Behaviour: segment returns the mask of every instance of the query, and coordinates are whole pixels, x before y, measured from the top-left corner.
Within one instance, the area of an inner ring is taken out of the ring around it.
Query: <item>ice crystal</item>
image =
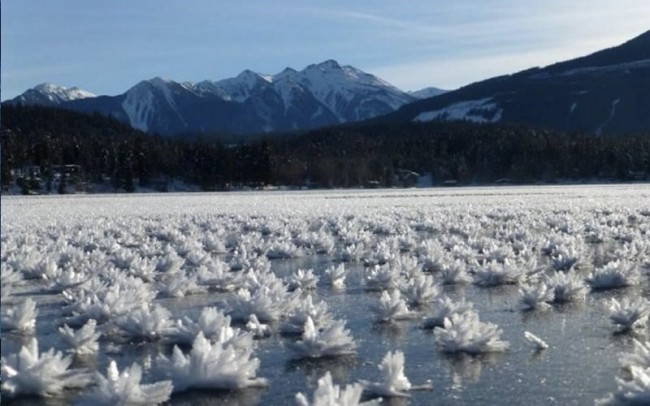
[[[295,352],[298,358],[316,358],[355,354],[356,352],[356,343],[350,334],[350,330],[345,329],[345,322],[337,320],[332,322],[328,327],[321,331],[317,330],[312,320],[309,316],[305,324],[302,339],[296,342],[289,344],[289,348]]]
[[[612,298],[609,308],[610,315],[609,316],[612,322],[624,329],[631,329],[637,327],[643,327],[650,316],[650,301],[641,297],[632,300],[627,297],[623,297],[620,302],[616,298]]]
[[[398,320],[411,319],[417,317],[417,313],[409,310],[405,300],[402,298],[399,290],[394,290],[391,292],[384,290],[380,298],[379,304],[373,307],[372,309],[375,314],[376,318],[379,322],[389,322]]]
[[[120,373],[113,359],[107,368],[106,376],[98,372],[95,373],[95,379],[96,385],[93,389],[82,396],[77,406],[104,406],[123,405],[134,406],[157,405],[169,400],[173,387],[172,382],[168,380],[158,382],[150,384],[141,384],[142,374],[142,367],[137,363],[133,363],[131,367],[127,367]]]
[[[38,314],[38,310],[36,306],[36,302],[29,298],[27,298],[18,304],[10,307],[3,312],[1,322],[2,320],[2,330],[16,330],[22,333],[30,333],[34,331],[36,326],[36,318]]]
[[[71,356],[65,356],[59,351],[55,352],[53,348],[43,353],[39,354],[37,338],[32,338],[30,342],[22,347],[19,352],[2,359],[2,393],[10,397],[25,395],[50,396],[61,394],[65,388],[76,388],[83,387],[91,382],[91,375],[83,369],[69,369],[72,362]]]
[[[217,341],[212,345],[200,332],[193,342],[191,352],[187,356],[175,345],[171,358],[161,355],[156,360],[157,369],[164,378],[172,379],[174,387],[174,392],[181,392],[191,388],[202,389],[224,389],[231,390],[252,387],[266,386],[266,379],[256,377],[256,372],[259,367],[259,359],[252,357],[252,348],[243,349]]]
[[[323,377],[318,380],[318,386],[313,395],[313,400],[311,403],[303,393],[298,393],[295,398],[297,406],[355,406],[361,404],[361,397],[363,390],[363,385],[357,384],[348,385],[344,388],[333,384],[329,370]]]
[[[495,324],[487,322],[481,322],[478,315],[473,312],[467,312],[462,314],[454,314],[450,318],[446,318],[444,322],[444,327],[435,327],[434,332],[435,341],[442,351],[450,353],[463,352],[471,354],[475,354],[495,352],[503,352],[509,347],[509,343],[500,339],[502,332]]]
[[[96,321],[93,319],[89,319],[85,325],[76,331],[75,331],[67,325],[65,325],[59,328],[59,332],[66,343],[72,347],[72,352],[82,355],[93,354],[97,352],[99,348],[98,339],[102,334],[96,331]]]

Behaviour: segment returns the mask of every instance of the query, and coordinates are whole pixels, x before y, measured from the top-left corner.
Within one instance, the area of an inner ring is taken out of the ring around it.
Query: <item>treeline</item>
[[[324,186],[344,187],[358,185],[371,180],[379,181],[383,185],[390,186],[400,169],[431,174],[435,183],[453,181],[459,184],[478,184],[502,181],[517,183],[600,180],[613,181],[650,180],[650,134],[631,136],[597,136],[588,134],[566,133],[514,125],[492,124],[479,124],[464,122],[438,122],[434,123],[405,123],[369,126],[352,126],[317,130],[298,138],[276,143],[273,156],[283,165],[276,172],[281,183],[292,183],[305,177]]]
[[[2,182],[4,190],[17,181],[25,166],[36,166],[45,185],[59,165],[80,165],[81,181],[88,184],[109,183],[115,191],[133,191],[138,186],[164,190],[170,181],[175,180],[197,185],[204,190],[217,190],[235,187],[271,185],[337,187],[409,185],[403,174],[430,174],[435,183],[477,184],[498,182],[527,183],[573,180],[580,181],[597,179],[613,181],[646,180],[650,178],[650,135],[615,137],[563,133],[512,125],[478,124],[463,122],[378,124],[369,126],[353,125],[320,129],[297,136],[268,137],[238,145],[225,145],[216,136],[172,138],[145,134],[115,120],[98,115],[88,115],[51,108],[2,105]]]
[[[225,187],[230,184],[249,184],[253,182],[266,181],[270,168],[258,158],[264,154],[259,145],[247,145],[229,148],[213,137],[209,141],[198,138],[172,138],[146,134],[116,120],[96,114],[90,115],[59,109],[34,106],[20,106],[2,105],[2,183],[4,190],[18,179],[16,175],[26,166],[37,166],[45,183],[53,176],[57,165],[80,165],[82,173],[82,182],[90,184],[110,182],[115,191],[134,191],[136,186],[165,189],[168,182],[175,180],[197,185],[206,190]]]

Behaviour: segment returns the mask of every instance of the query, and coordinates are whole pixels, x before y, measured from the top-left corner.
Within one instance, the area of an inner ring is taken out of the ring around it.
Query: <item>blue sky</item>
[[[411,0],[393,1],[371,0],[323,0],[319,1],[295,0],[4,0],[1,5],[2,101],[11,98],[40,83],[48,82],[69,87],[76,86],[98,94],[116,95],[123,92],[141,80],[158,76],[179,81],[217,80],[235,76],[244,69],[273,74],[289,66],[299,70],[310,64],[330,59],[368,71],[405,90],[415,90],[429,86],[451,89],[493,76],[511,73],[534,66],[542,66],[619,44],[650,29],[650,0]]]

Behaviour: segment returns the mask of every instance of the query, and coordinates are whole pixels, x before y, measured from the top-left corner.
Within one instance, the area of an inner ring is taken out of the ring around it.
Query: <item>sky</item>
[[[3,0],[1,4],[1,100],[10,99],[38,84],[46,82],[69,87],[75,86],[104,96],[121,94],[140,81],[158,76],[180,82],[224,79],[235,76],[245,69],[266,74],[275,74],[288,67],[300,70],[308,65],[331,59],[369,72],[404,90],[416,90],[431,86],[450,90],[480,80],[573,58],[622,43],[650,29],[650,0],[644,0],[362,0],[45,0]]]

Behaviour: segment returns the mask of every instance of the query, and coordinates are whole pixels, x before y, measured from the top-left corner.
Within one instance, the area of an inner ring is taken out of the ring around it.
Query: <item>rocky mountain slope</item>
[[[511,75],[498,77],[476,83],[433,97],[414,102],[381,119],[388,122],[401,121],[463,120],[477,122],[505,122],[526,124],[570,131],[580,131],[597,134],[624,134],[650,131],[650,31],[641,35],[619,46],[603,50],[587,56],[555,64],[542,68],[534,68]]]

